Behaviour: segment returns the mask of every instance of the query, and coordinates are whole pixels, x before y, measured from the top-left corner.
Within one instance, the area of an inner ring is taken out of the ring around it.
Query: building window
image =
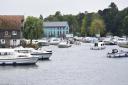
[[[68,34],[68,31],[66,31],[66,34]]]
[[[13,46],[16,46],[16,39],[13,39]]]
[[[17,35],[17,31],[12,31],[12,35]]]
[[[54,38],[56,36],[56,32],[54,30]]]
[[[8,35],[8,31],[5,31],[5,35]]]
[[[59,35],[59,30],[58,32],[58,37]]]
[[[16,42],[15,38],[13,41],[14,42]]]
[[[65,30],[65,27],[63,27],[63,30]]]
[[[64,34],[66,34],[64,30],[63,33]]]
[[[5,40],[3,39],[1,39],[1,44],[5,44]]]

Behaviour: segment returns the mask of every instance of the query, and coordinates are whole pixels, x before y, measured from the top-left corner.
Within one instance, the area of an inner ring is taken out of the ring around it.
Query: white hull
[[[91,47],[91,50],[100,50],[105,49],[105,47]]]
[[[50,43],[49,41],[50,45],[58,45],[60,43],[60,39],[58,38],[51,38]]]
[[[63,41],[59,43],[58,46],[60,48],[66,48],[71,47],[71,45],[69,41]]]
[[[31,57],[27,58],[21,58],[7,59],[0,59],[0,63],[1,65],[6,64],[4,65],[9,64],[11,64],[9,65],[14,64],[35,64],[37,62],[38,58],[39,57]]]
[[[50,44],[46,42],[42,42],[41,45],[44,46],[49,46]]]
[[[125,53],[117,53],[115,54],[108,54],[107,57],[110,58],[115,58],[124,57],[128,57],[128,55]]]
[[[49,59],[51,57],[52,53],[40,53],[36,54],[38,53],[34,54],[34,53],[30,55],[35,55],[39,57],[39,59]]]

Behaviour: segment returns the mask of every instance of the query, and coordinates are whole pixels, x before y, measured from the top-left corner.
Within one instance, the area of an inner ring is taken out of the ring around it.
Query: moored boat
[[[59,43],[58,46],[60,48],[66,48],[71,47],[71,45],[69,41],[63,41]]]
[[[34,56],[38,56],[39,59],[49,59],[51,57],[52,53],[52,51],[49,51],[48,49],[48,51],[41,49],[36,50],[32,48],[28,48],[18,47],[20,48],[15,48],[15,51],[21,53],[29,53]]]
[[[97,42],[93,44],[90,49],[93,50],[101,50],[106,48],[103,42]]]
[[[26,64],[35,64],[37,62],[38,58],[37,56],[33,56],[30,54],[18,53],[13,50],[15,49],[0,49],[0,65],[18,65],[16,64],[20,65],[23,64],[21,65]]]
[[[113,38],[109,37],[108,37],[103,40],[103,41],[105,45],[116,45],[116,44]]]
[[[58,45],[59,44],[61,40],[58,38],[51,38],[49,43],[51,44],[49,45]]]
[[[38,45],[43,46],[49,46],[50,44],[48,39],[42,38],[44,39],[38,40]]]
[[[52,55],[53,52],[50,50],[46,50],[48,51],[41,49],[37,49],[39,50],[34,50],[31,54],[31,55],[35,55],[39,57],[39,59],[49,59]]]
[[[112,52],[111,53],[107,53],[107,57],[110,58],[117,58],[124,57],[128,57],[128,52],[122,50],[118,51],[117,49],[112,49]]]

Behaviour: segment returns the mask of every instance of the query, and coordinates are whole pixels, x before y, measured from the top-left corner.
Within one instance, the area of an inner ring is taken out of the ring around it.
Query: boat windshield
[[[21,53],[30,53],[32,51],[28,50],[15,50],[16,52]]]

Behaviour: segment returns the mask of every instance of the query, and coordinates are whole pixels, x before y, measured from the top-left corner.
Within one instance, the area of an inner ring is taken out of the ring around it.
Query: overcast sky
[[[27,16],[30,15],[35,16],[39,16],[41,14],[45,17],[51,14],[51,15],[55,13],[56,11],[60,11],[63,14],[79,14],[77,13],[87,11],[90,12],[97,12],[99,10],[103,10],[103,9],[108,7],[108,4],[109,6],[111,2],[113,2],[117,5],[120,10],[121,10],[126,7],[128,7],[128,0],[0,0],[0,14],[13,15],[23,15]]]

